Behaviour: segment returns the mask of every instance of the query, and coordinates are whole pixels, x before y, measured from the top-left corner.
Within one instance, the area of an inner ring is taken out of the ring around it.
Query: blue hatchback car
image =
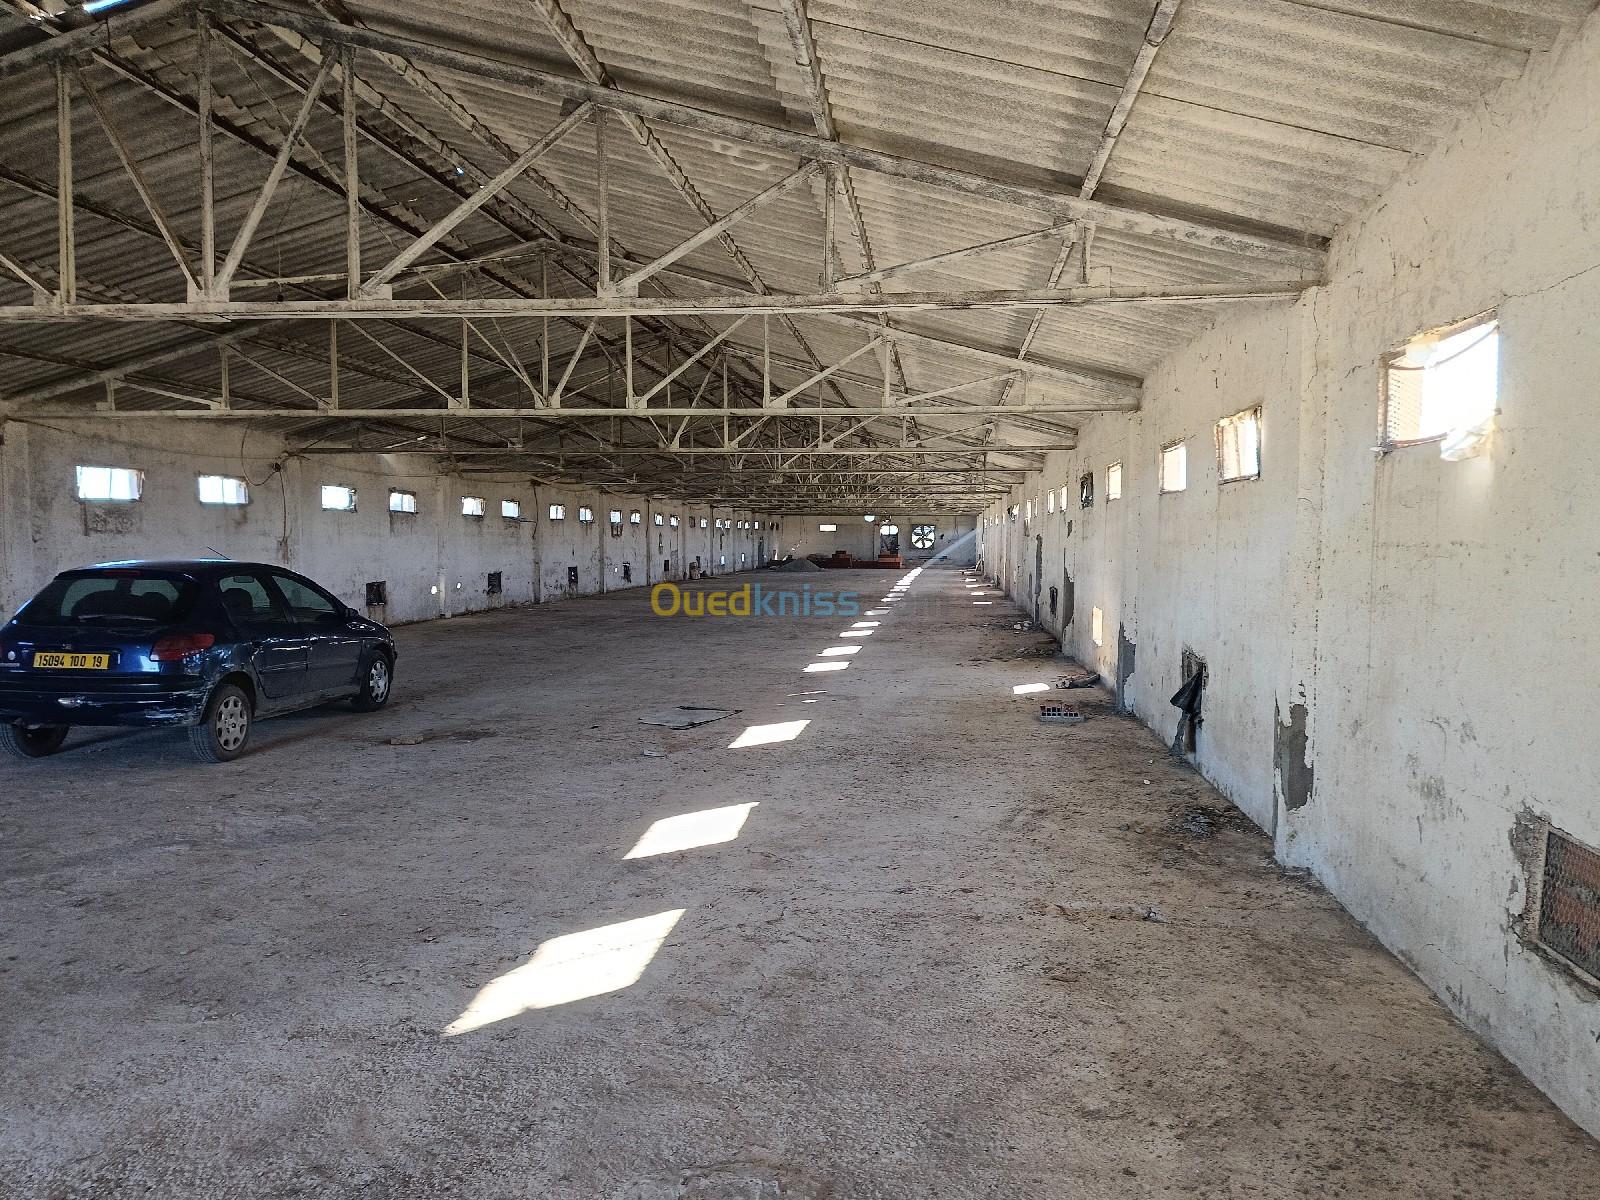
[[[71,726],[186,726],[195,756],[210,763],[232,760],[245,751],[255,719],[334,700],[348,700],[361,712],[383,708],[391,695],[397,652],[390,631],[350,608],[306,577],[278,566],[222,560],[120,561],[62,572],[0,629],[0,749],[16,757],[37,758],[60,749]]]

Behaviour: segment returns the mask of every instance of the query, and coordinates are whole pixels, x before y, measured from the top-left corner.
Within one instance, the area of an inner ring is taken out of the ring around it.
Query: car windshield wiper
[[[140,614],[118,614],[96,613],[72,617],[72,622],[80,622],[97,620],[117,623],[129,621],[136,621],[157,624],[161,623],[160,619]]]

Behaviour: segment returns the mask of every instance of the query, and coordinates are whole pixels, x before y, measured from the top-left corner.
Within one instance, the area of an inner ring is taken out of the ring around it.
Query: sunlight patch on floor
[[[809,723],[808,719],[749,726],[727,748],[744,748],[793,741]],[[841,669],[849,664],[837,664]]]
[[[529,962],[492,980],[480,990],[466,1010],[442,1031],[447,1036],[455,1036],[512,1018],[530,1010],[545,1009],[624,989],[638,981],[685,910],[673,910],[555,938],[542,943]]]
[[[728,842],[736,839],[756,801],[661,818],[651,825],[623,858],[638,859]]]

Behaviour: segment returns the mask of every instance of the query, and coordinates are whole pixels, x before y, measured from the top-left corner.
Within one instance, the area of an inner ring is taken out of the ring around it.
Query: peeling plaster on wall
[[[1537,938],[1538,915],[1537,906],[1539,889],[1536,882],[1542,872],[1545,836],[1550,826],[1548,818],[1525,805],[1518,813],[1508,835],[1511,851],[1520,869],[1512,875],[1507,893],[1508,929],[1523,945],[1532,948]]]
[[[1129,706],[1127,699],[1127,684],[1136,671],[1136,662],[1137,646],[1128,636],[1126,626],[1119,625],[1117,644],[1116,669],[1116,696],[1118,708],[1128,712]]]
[[[1275,706],[1276,736],[1274,750],[1274,760],[1278,783],[1278,793],[1282,798],[1285,809],[1292,811],[1302,808],[1312,800],[1314,792],[1315,771],[1307,752],[1307,728],[1308,714],[1305,704],[1291,704],[1288,722],[1282,719],[1281,711]]]

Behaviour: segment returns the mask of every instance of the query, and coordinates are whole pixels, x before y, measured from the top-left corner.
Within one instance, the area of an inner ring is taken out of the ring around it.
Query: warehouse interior
[[[38,761],[0,762],[1,1171],[8,1195],[728,1197],[1586,1196],[1600,1175],[1600,760],[1590,728],[1599,643],[1600,11],[1587,0],[451,0],[0,0],[0,611],[8,619],[64,569],[129,560],[227,559],[292,568],[395,637],[395,701],[378,713],[324,705],[263,721],[239,760],[201,768],[166,729],[79,729]]]

